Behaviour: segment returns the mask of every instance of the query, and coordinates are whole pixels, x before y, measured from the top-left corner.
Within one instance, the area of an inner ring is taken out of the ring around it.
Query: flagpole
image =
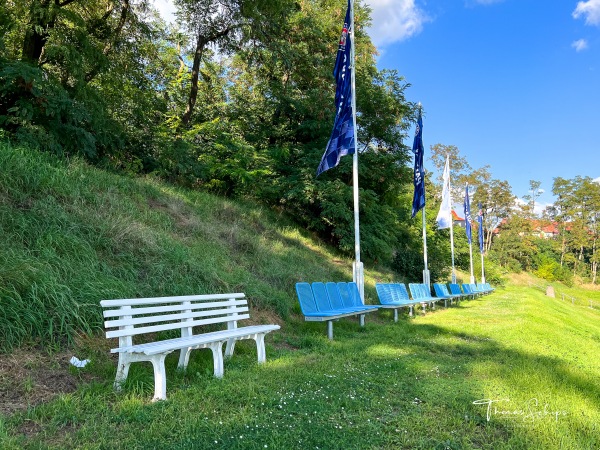
[[[450,231],[451,251],[451,255],[452,269],[451,280],[453,284],[455,284],[457,280],[456,279],[455,260],[454,255],[454,249],[453,228],[453,218],[451,214],[450,223]]]
[[[423,283],[429,286],[430,282],[430,276],[428,268],[427,250],[426,231],[426,220],[425,207],[422,208],[423,231],[424,256],[424,264],[423,279]]]
[[[354,12],[354,0],[350,0],[350,20],[351,64],[352,68],[351,72],[352,106],[352,115],[354,135],[353,173],[353,190],[354,212],[355,246],[355,261],[353,265],[353,281],[357,284],[361,298],[364,304],[364,270],[362,262],[360,260],[360,237],[359,214],[359,199],[358,176],[358,145],[356,119],[355,71],[355,55]]]
[[[481,253],[481,262],[482,270],[481,268],[482,275],[481,282],[484,283],[485,283],[485,279],[484,264],[484,255],[485,254]]]
[[[454,285],[456,282],[455,259],[454,256],[454,250],[453,227],[452,205],[451,184],[450,179],[450,175],[448,172],[448,191],[450,210],[450,230],[451,252],[451,259],[452,267],[451,280]],[[449,155],[447,155],[447,160],[449,165]]]
[[[473,284],[475,283],[475,279],[473,269],[472,241],[472,236],[470,214],[470,203],[468,193],[468,183],[466,183],[465,190],[465,226],[467,230],[467,235],[469,242],[470,264],[470,283]]]
[[[472,247],[472,243],[469,243],[470,259],[470,283],[473,284],[475,283],[475,279],[473,269],[473,262]]]
[[[422,228],[424,255],[424,257],[423,283],[429,286],[430,282],[430,276],[428,268],[427,250],[426,231],[426,218],[425,207],[423,204],[422,211]],[[418,104],[419,114],[420,118],[422,106],[420,102]],[[422,175],[424,178],[424,169]]]

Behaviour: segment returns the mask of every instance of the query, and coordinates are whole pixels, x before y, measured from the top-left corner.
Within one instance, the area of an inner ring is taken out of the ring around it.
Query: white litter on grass
[[[73,356],[70,360],[70,364],[78,368],[82,368],[86,366],[90,361],[89,359],[81,360],[80,361],[77,357]]]

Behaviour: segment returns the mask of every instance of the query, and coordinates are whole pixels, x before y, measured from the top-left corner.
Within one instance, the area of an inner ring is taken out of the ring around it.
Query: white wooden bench
[[[186,369],[192,349],[208,348],[212,350],[214,363],[214,377],[222,377],[224,371],[222,345],[226,343],[225,356],[232,356],[236,340],[247,339],[254,339],[257,345],[258,363],[266,361],[264,338],[266,333],[280,329],[279,325],[262,325],[238,327],[237,321],[250,318],[246,297],[243,293],[196,295],[185,296],[111,300],[101,300],[103,310],[107,338],[118,338],[118,347],[112,349],[111,353],[119,353],[118,366],[114,385],[116,389],[126,380],[131,362],[148,361],[152,363],[154,370],[155,389],[154,400],[166,400],[166,387],[165,356],[176,350],[180,351],[178,368]],[[194,334],[195,326],[227,323],[227,329]],[[171,330],[181,330],[181,337],[162,340],[156,340],[156,333]],[[133,336],[144,335],[144,343],[134,344]]]

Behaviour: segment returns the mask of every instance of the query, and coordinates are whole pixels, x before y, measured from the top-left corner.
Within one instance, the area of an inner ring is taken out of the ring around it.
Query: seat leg
[[[412,305],[410,305],[409,308],[409,317],[413,317],[414,315],[414,309]]]
[[[266,360],[266,353],[264,339],[265,335],[263,334],[258,334],[255,338],[256,343],[257,347],[257,353],[258,363],[264,363]]]
[[[118,365],[115,380],[113,386],[115,390],[119,391],[121,390],[121,386],[127,379],[130,366],[131,362],[126,354],[122,353],[119,353]]]
[[[234,339],[228,339],[227,341],[225,353],[225,356],[228,357],[232,356],[234,351],[236,340]]]
[[[213,354],[214,372],[214,376],[218,378],[222,378],[224,373],[224,369],[223,356],[222,348],[224,341],[215,342],[210,344],[210,348]]]
[[[396,308],[394,308],[394,322],[398,322],[398,309]]]
[[[366,315],[363,314],[359,315],[359,322],[361,327],[364,327],[365,325],[365,316]]]
[[[178,365],[178,368],[181,369],[185,370],[187,367],[192,349],[191,347],[189,347],[181,349],[180,354]]]
[[[328,338],[331,340],[333,340],[333,321],[329,320],[328,322],[327,320],[327,330]]]
[[[165,364],[164,362],[167,355],[166,353],[152,356],[150,360],[153,366],[154,371],[155,387],[155,391],[153,401],[166,400],[166,375]]]

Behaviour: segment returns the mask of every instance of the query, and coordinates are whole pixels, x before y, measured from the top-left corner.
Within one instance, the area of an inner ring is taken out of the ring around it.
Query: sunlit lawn
[[[324,324],[307,324],[297,317],[268,339],[267,362],[263,367],[256,364],[253,343],[242,343],[227,363],[223,380],[211,378],[212,361],[208,351],[194,353],[187,374],[175,373],[176,355],[169,356],[167,402],[151,403],[153,383],[150,365],[134,365],[123,393],[115,394],[111,387],[114,368],[108,359],[88,369],[104,375],[106,383],[85,386],[77,392],[0,423],[0,447],[4,448],[257,449],[378,449],[382,448],[463,449],[595,449],[600,448],[600,311],[546,298],[544,294],[528,287],[508,287],[482,299],[472,300],[393,323],[390,313],[383,313],[361,330],[355,320],[344,320],[334,323],[335,341],[327,341]],[[30,431],[27,440],[20,434],[25,427]]]

